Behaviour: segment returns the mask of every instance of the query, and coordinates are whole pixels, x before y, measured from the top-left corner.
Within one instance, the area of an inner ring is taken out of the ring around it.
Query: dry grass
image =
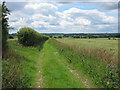
[[[20,60],[18,60],[22,57],[18,55],[17,55],[15,51],[14,51],[10,48],[7,47],[7,50],[4,51],[5,55],[4,53],[4,58],[2,60],[2,69],[3,67],[2,72],[2,87],[5,88],[10,88],[14,87],[15,84],[20,77],[20,73],[21,71],[20,72],[21,64],[22,64]]]
[[[84,48],[77,45],[62,43],[64,42],[60,42],[56,40],[54,40],[55,43],[59,45],[68,47],[77,52],[81,52],[88,56],[93,57],[95,57],[99,59],[109,63],[118,64],[118,57],[114,55],[113,54],[108,52],[107,50],[103,50],[98,48],[99,49],[95,48],[96,49],[88,48]]]

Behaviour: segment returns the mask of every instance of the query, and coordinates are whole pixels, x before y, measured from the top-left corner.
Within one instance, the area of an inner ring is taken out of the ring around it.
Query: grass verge
[[[8,56],[4,59],[3,60],[3,66],[2,64],[3,68],[3,88],[29,88],[33,87],[35,83],[36,74],[37,70],[36,72],[36,67],[35,65],[37,61],[36,62],[37,56],[39,51],[36,48],[32,47],[24,47],[18,44],[16,40],[9,40],[8,43],[9,49],[7,51],[6,56]]]

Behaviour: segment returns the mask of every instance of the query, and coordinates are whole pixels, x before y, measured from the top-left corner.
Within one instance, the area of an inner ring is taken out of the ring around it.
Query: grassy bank
[[[69,44],[64,44],[66,43],[59,42],[55,40],[51,40],[50,42],[59,50],[59,53],[65,57],[66,57],[66,62],[72,65],[69,65],[74,68],[72,69],[76,69],[79,72],[83,72],[85,74],[89,77],[90,77],[93,82],[99,87],[104,87],[109,88],[114,87],[118,87],[119,85],[118,68],[113,62],[109,62],[109,61],[102,60],[94,55],[92,55],[93,53],[92,54],[88,53],[86,49],[83,49],[77,46]]]
[[[23,58],[24,57],[22,57],[15,52],[15,51],[10,48],[8,48],[6,53],[6,57],[3,59],[2,60],[2,87],[5,88],[10,88],[15,87],[18,85],[16,83],[19,81],[21,72],[22,64],[23,60],[22,62]]]
[[[18,88],[29,88],[34,86],[35,83],[36,71],[37,73],[36,69],[36,65],[35,67],[37,57],[39,54],[37,53],[39,53],[38,49],[37,49],[33,47],[24,47],[19,44],[18,44],[17,40],[9,40],[8,43],[9,49],[10,47],[9,51],[6,52],[9,54],[5,55],[8,57],[4,60],[3,61],[3,87],[8,88],[13,88],[11,87]]]

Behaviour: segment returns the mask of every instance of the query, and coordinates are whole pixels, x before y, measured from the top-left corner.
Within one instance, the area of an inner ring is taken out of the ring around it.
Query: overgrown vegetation
[[[36,73],[37,73],[36,67],[37,59],[39,55],[39,50],[38,52],[37,48],[33,47],[23,47],[22,45],[18,44],[17,40],[9,40],[8,43],[9,49],[7,49],[7,52],[5,58],[3,60],[3,68],[2,73],[3,71],[2,87],[5,88],[30,88],[34,86],[35,82]]]
[[[94,81],[95,84],[100,87],[105,88],[118,88],[119,86],[119,78],[118,74],[119,74],[117,65],[111,62],[104,61],[94,55],[94,52],[92,56],[91,54],[84,52],[87,51],[87,50],[79,48],[79,47],[74,46],[67,44],[62,43],[55,40],[50,40],[51,43],[58,49],[60,54],[64,56],[69,64],[71,64],[71,66],[75,69],[79,71],[81,71],[90,77],[92,81]]]
[[[18,33],[17,35],[18,37],[18,42],[23,45],[26,46],[36,46],[44,42],[48,39],[48,37],[37,32],[32,29],[33,28],[23,27],[25,28],[21,28]]]
[[[3,60],[2,65],[2,87],[4,88],[8,88],[13,87],[16,81],[17,81],[17,77],[20,77],[20,70],[19,72],[20,69],[19,68],[21,67],[20,62],[22,61],[19,59],[23,57],[21,57],[17,54],[16,53],[16,52],[12,50],[9,48],[8,48],[5,56],[4,59],[1,60]]]

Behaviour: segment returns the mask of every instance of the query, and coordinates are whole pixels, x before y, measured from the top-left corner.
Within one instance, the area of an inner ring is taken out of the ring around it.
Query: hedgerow
[[[49,39],[48,37],[44,35],[37,32],[31,28],[27,27],[23,27],[25,28],[21,28],[17,34],[18,38],[18,42],[23,45],[26,46],[36,46],[40,44]]]

